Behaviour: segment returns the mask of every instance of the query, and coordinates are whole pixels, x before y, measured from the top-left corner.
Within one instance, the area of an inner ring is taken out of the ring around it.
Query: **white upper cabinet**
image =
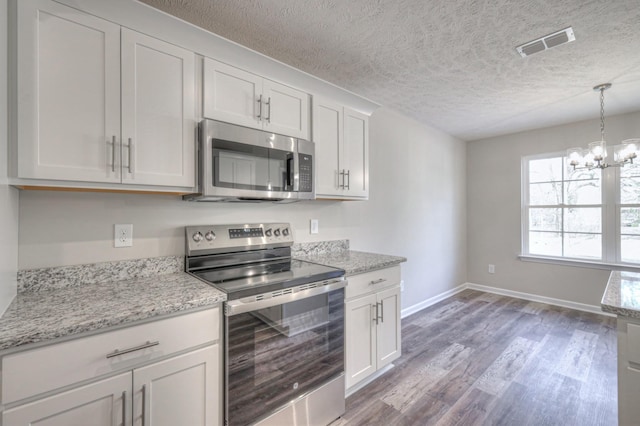
[[[17,121],[17,177],[29,179],[135,184],[180,187],[193,187],[195,183],[195,100],[194,54],[171,44],[143,35],[77,10],[48,0],[26,0],[18,2]]]
[[[316,193],[318,198],[361,199],[368,199],[368,116],[321,97],[313,96],[313,135],[312,139],[315,143],[316,153]]]
[[[248,72],[205,57],[204,61],[203,104],[203,116],[208,118],[254,128],[263,129],[271,132],[309,140],[309,94],[269,80]]]
[[[120,182],[120,170],[114,165],[120,161],[120,26],[47,0],[18,1],[18,61],[17,65],[18,93],[18,177],[100,182]]]
[[[195,115],[194,86],[194,53],[136,32],[122,28],[122,123],[123,183],[174,186],[195,186],[194,162]]]

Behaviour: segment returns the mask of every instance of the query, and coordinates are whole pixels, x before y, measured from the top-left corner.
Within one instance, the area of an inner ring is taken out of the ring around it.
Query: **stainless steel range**
[[[291,246],[294,240],[289,224],[283,223],[194,226],[186,227],[186,271],[226,293],[224,328],[225,362],[225,424],[229,426],[259,425],[326,425],[344,413],[344,288],[346,284],[344,270],[292,259]]]

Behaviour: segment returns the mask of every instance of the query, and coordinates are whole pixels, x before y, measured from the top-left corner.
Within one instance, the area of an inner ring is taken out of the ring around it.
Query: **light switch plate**
[[[310,233],[313,234],[318,234],[319,230],[319,221],[316,219],[311,219],[310,222]]]

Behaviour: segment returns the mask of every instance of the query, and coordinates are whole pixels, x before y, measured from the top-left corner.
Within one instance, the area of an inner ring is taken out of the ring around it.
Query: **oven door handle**
[[[335,279],[321,282],[317,287],[308,288],[308,284],[292,288],[290,292],[274,296],[270,293],[225,302],[225,315],[230,316],[258,310],[291,302],[323,294],[346,287],[347,283],[347,279]]]

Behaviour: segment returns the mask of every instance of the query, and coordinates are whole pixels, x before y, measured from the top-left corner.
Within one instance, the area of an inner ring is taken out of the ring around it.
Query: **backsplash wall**
[[[383,107],[370,118],[370,196],[368,201],[310,201],[291,204],[217,203],[184,202],[178,197],[159,195],[27,191],[20,191],[19,270],[162,256],[184,256],[184,226],[217,223],[290,222],[297,243],[348,239],[351,249],[406,257],[409,261],[401,266],[406,289],[403,295],[403,307],[408,307],[466,282],[466,173],[460,162],[465,156],[465,143],[434,129],[429,128]],[[133,224],[133,248],[113,248],[113,224]],[[319,234],[309,234],[309,222],[311,218],[319,220]]]

